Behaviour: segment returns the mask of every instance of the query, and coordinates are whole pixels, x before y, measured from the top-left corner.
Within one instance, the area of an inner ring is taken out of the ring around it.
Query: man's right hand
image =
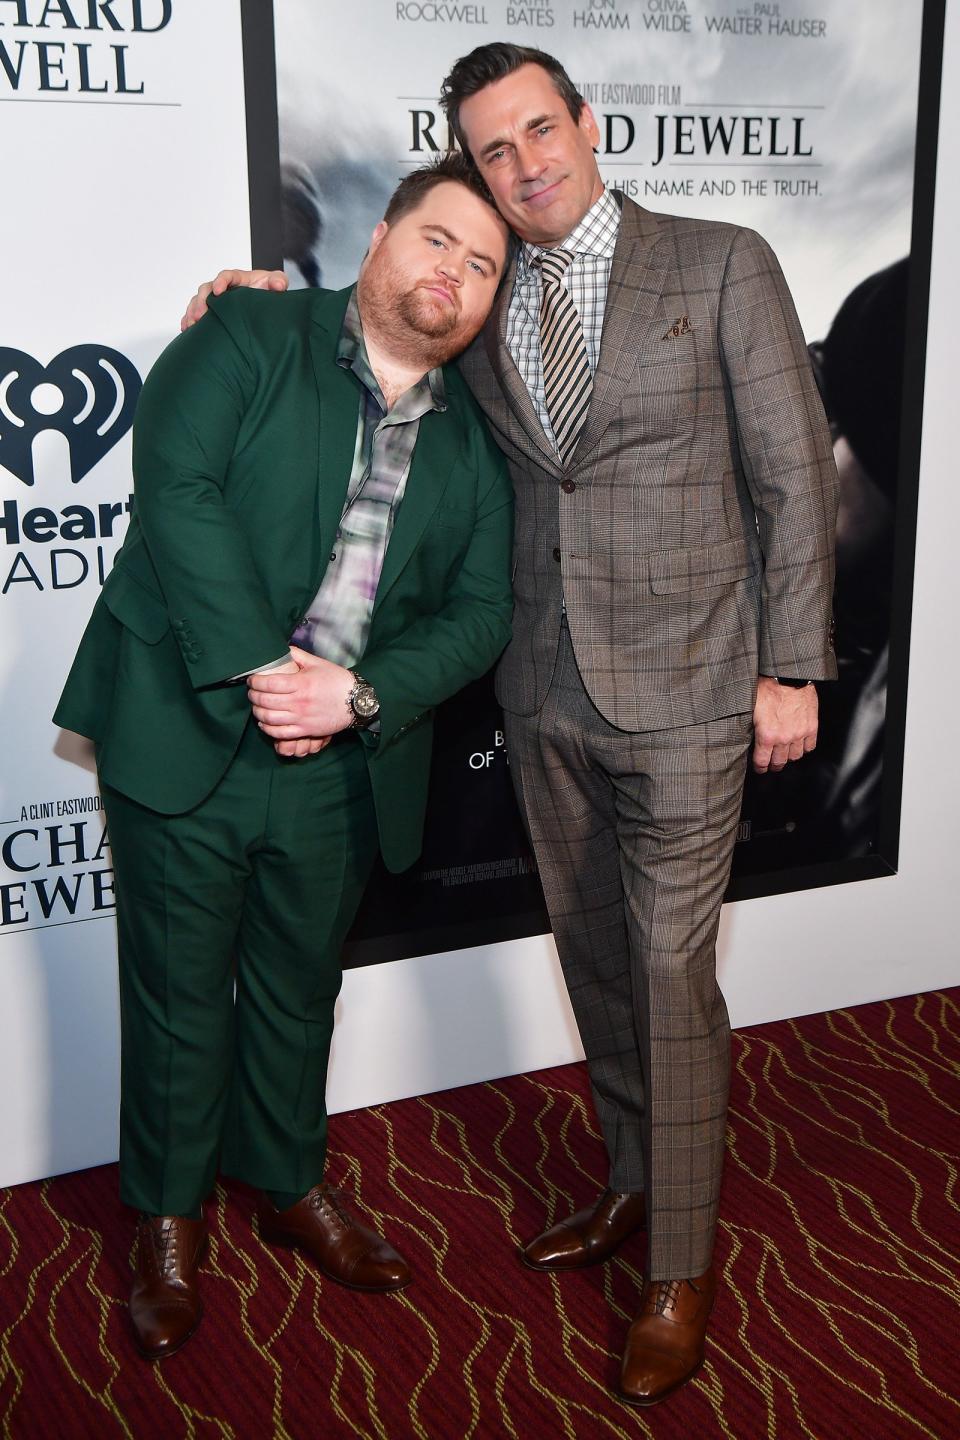
[[[206,314],[208,297],[212,294],[219,295],[234,287],[258,288],[282,292],[288,288],[288,280],[283,270],[250,270],[229,269],[220,271],[213,281],[203,283],[189,303],[180,323],[181,332],[189,328]]]

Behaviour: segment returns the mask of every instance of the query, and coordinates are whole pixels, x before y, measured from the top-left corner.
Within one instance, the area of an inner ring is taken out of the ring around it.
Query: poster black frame
[[[898,869],[912,608],[931,257],[946,0],[923,0],[917,111],[909,281],[897,509],[897,530],[893,563],[893,595],[881,803],[877,845],[873,853],[732,878],[724,899],[743,900],[893,875]],[[282,268],[279,126],[272,0],[241,0],[252,264],[259,268]],[[523,913],[504,917],[492,913],[466,930],[455,925],[347,942],[345,963],[353,965],[390,961],[414,955],[505,941],[546,932],[545,911],[535,906]]]

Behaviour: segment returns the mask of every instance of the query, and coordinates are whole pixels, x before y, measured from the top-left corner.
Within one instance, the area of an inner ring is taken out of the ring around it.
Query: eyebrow
[[[526,122],[523,127],[525,131],[530,131],[549,121],[557,119],[556,111],[537,116]],[[505,138],[497,137],[483,146],[479,156],[484,157],[509,143]]]
[[[443,225],[430,223],[422,227],[424,231],[431,230],[435,231],[442,235],[451,243],[455,245],[462,243],[461,239]],[[486,263],[491,266],[494,273],[498,272],[498,264],[492,257],[475,250],[470,251],[475,258]]]

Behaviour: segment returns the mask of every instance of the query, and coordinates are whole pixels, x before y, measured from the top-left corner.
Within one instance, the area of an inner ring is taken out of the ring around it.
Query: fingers
[[[784,769],[789,760],[801,758],[803,752],[799,743],[758,729],[755,736],[755,743],[753,755],[753,768],[757,773],[778,772]]]
[[[288,289],[288,279],[282,270],[243,270],[234,268],[221,270],[212,282],[206,282],[200,286],[196,294],[191,300],[180,322],[180,331],[188,329],[206,314],[208,297],[212,294],[218,296],[235,287],[244,287],[266,289],[278,292]]]
[[[294,740],[278,740],[274,742],[274,747],[277,753],[286,758],[302,758],[318,753],[327,747],[331,742],[332,737],[304,737]]]
[[[197,293],[191,298],[186,311],[180,322],[181,331],[188,329],[207,313],[207,300],[214,289],[216,282],[205,282],[198,289]]]
[[[753,767],[756,773],[763,774],[769,769],[772,746],[768,743],[762,742],[758,734],[756,738],[753,753]]]
[[[286,758],[302,758],[309,753],[309,740],[305,738],[295,740],[279,741],[273,742],[276,753]]]
[[[273,740],[287,740],[294,741],[305,737],[305,730],[302,724],[292,723],[276,724],[265,721],[258,721],[260,729]]]
[[[281,725],[297,727],[297,735],[306,733],[303,727],[303,722],[293,710],[287,709],[272,709],[253,704],[252,709],[255,718],[260,724],[274,726]]]
[[[789,762],[801,760],[805,754],[810,753],[816,746],[816,732],[805,736],[775,744],[772,739],[756,738],[753,754],[753,767],[756,772],[761,774],[769,772],[780,773]]]
[[[248,693],[255,692],[255,697],[263,700],[270,695],[283,695],[288,696],[294,693],[298,687],[298,675],[283,671],[276,670],[257,673],[251,673],[247,678]]]
[[[251,283],[246,278],[251,272],[235,269],[226,269],[219,272],[209,288],[216,295],[221,295],[231,288],[246,283]]]

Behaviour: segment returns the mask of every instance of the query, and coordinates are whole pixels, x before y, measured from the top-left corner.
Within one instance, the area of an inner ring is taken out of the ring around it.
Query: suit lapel
[[[454,423],[450,412],[451,386],[449,372],[445,372],[449,410],[443,413],[429,412],[421,417],[416,443],[404,492],[387,549],[374,603],[374,616],[413,553],[445,490],[458,449],[459,428]]]
[[[559,475],[563,470],[556,452],[545,434],[528,391],[507,346],[507,327],[509,307],[516,277],[517,257],[515,256],[483,332],[483,342],[487,357],[497,383],[522,432],[521,441],[515,441],[531,460]]]
[[[579,464],[600,438],[619,408],[628,384],[635,375],[637,350],[654,321],[664,284],[666,261],[663,247],[655,245],[659,229],[656,217],[626,199],[613,259],[605,307],[601,344],[590,407],[571,464]]]
[[[359,411],[360,392],[359,383],[351,372],[336,364],[336,353],[344,314],[350,294],[349,290],[318,294],[313,311],[310,339],[311,356],[319,400],[318,455],[318,526],[320,534],[321,576],[317,576],[310,598],[316,593],[342,514],[354,458]]]

